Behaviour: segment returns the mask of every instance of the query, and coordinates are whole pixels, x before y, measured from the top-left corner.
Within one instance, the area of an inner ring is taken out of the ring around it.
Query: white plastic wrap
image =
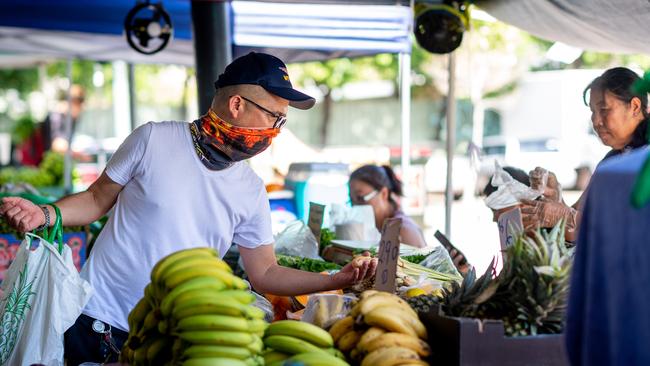
[[[485,200],[486,205],[493,210],[497,210],[516,205],[523,199],[533,200],[542,195],[543,191],[535,190],[516,180],[495,161],[495,172],[490,183],[498,189],[488,196]]]

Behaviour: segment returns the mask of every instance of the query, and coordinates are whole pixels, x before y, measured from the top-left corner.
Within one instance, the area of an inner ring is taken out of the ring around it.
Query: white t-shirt
[[[109,219],[97,240],[89,258],[80,274],[94,286],[95,293],[84,310],[84,314],[103,321],[128,332],[127,315],[142,296],[144,288],[150,281],[150,271],[158,260],[171,253],[182,249],[201,246],[214,247],[222,257],[233,243],[246,248],[252,248],[273,243],[268,199],[261,179],[243,161],[221,171],[211,171],[202,164],[194,149],[188,122],[150,122],[136,129],[121,145],[107,165],[106,173],[114,181],[123,186]]]

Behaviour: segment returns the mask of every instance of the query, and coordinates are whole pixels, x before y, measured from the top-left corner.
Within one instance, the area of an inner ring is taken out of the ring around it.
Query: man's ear
[[[242,103],[242,98],[238,95],[232,95],[228,100],[228,110],[231,118],[232,118],[236,119],[242,111],[243,106]]]

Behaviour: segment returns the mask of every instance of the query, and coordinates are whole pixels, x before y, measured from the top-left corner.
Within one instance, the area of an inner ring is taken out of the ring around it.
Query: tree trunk
[[[326,146],[327,142],[328,131],[330,126],[330,119],[331,115],[332,103],[333,103],[331,93],[331,89],[328,88],[327,92],[324,96],[322,114],[322,119],[320,133],[320,144],[322,147]]]
[[[447,112],[447,105],[446,101],[447,97],[445,96],[444,102],[442,105],[440,110],[438,114],[438,122],[435,126],[433,130],[433,136],[432,136],[434,141],[441,141],[441,137],[443,124],[443,119],[446,118]]]

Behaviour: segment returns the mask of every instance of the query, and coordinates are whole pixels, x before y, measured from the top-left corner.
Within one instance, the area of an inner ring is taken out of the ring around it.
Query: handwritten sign
[[[500,215],[497,222],[499,230],[501,249],[505,250],[514,243],[517,236],[523,232],[523,226],[521,214],[521,210],[519,208],[515,208]]]
[[[308,226],[318,242],[320,242],[321,230],[323,221],[325,206],[323,205],[312,202],[310,202],[309,214],[308,219]]]
[[[380,244],[378,252],[378,263],[375,280],[375,288],[380,291],[385,291],[391,293],[395,293],[395,282],[397,263],[399,256],[399,246],[400,248],[399,234],[402,224],[401,219],[389,219],[384,222]]]

